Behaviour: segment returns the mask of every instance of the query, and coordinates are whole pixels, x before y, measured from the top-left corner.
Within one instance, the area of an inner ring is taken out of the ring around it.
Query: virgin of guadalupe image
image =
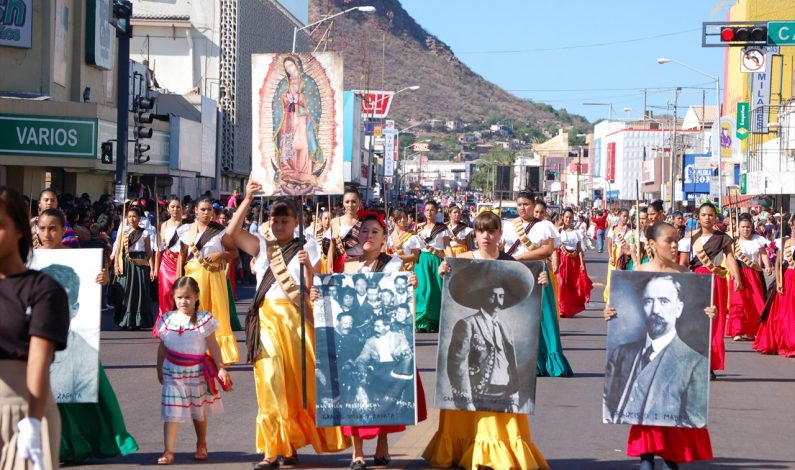
[[[272,107],[273,111],[273,138],[276,150],[271,162],[274,172],[274,186],[279,187],[292,187],[291,189],[305,192],[317,186],[317,179],[323,173],[326,163],[318,138],[318,129],[323,110],[320,92],[317,84],[314,79],[305,73],[300,58],[295,55],[287,55],[281,63],[285,75],[279,82],[273,97]]]

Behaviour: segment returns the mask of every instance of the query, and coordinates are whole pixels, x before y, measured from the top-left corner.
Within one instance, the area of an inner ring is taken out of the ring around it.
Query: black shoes
[[[367,470],[366,462],[357,460],[352,460],[350,467],[351,470]]]

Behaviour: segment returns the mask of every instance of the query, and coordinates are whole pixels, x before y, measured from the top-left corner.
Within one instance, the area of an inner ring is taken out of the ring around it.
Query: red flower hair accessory
[[[385,230],[387,226],[385,220],[385,213],[379,212],[372,210],[366,210],[362,209],[357,212],[357,219],[362,220],[369,218],[373,218],[378,221],[381,226],[382,226]]]

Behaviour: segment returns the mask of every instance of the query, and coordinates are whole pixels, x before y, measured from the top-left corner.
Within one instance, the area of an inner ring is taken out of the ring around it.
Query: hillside
[[[580,116],[572,115],[543,104],[538,105],[515,96],[486,80],[460,61],[446,44],[422,28],[403,8],[398,0],[310,0],[310,22],[345,9],[361,5],[376,5],[376,13],[351,12],[334,19],[330,34],[324,37],[327,27],[318,28],[312,36],[314,45],[320,43],[320,50],[336,51],[343,54],[345,62],[345,89],[376,89],[393,90],[412,85],[420,85],[420,90],[403,92],[390,111],[390,115],[404,125],[429,119],[460,120],[471,123],[484,121],[515,120],[540,130],[554,131],[558,128],[574,125],[581,127],[588,122]]]

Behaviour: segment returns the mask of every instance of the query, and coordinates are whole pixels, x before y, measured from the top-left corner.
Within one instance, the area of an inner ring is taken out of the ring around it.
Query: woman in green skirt
[[[417,233],[422,243],[422,249],[414,269],[418,280],[418,285],[415,291],[416,305],[416,332],[438,332],[442,290],[442,280],[438,273],[438,269],[445,256],[449,257],[453,256],[450,244],[452,233],[445,224],[435,222],[438,211],[438,204],[432,200],[427,200],[424,209],[425,223],[418,227]]]
[[[101,364],[99,364],[98,391],[98,403],[58,403],[61,425],[60,461],[73,464],[82,462],[90,458],[107,458],[131,454],[139,449],[135,440],[127,431],[119,404],[113,389]],[[57,249],[64,248],[61,242],[65,228],[65,217],[59,209],[48,209],[42,213],[37,222],[39,249]],[[71,316],[77,315],[77,310],[71,306],[77,306],[78,289],[70,288],[77,278],[73,270],[67,266],[54,265],[41,269],[62,285],[67,290]],[[96,278],[96,282],[104,285],[108,283],[107,263]],[[75,334],[70,331],[68,345],[64,354],[69,354],[71,346],[79,344],[73,339]],[[58,356],[53,366],[58,368]]]
[[[117,302],[115,323],[123,329],[130,329],[153,328],[153,321],[151,312],[150,283],[158,277],[154,265],[154,258],[148,232],[139,226],[141,215],[140,209],[134,205],[127,209],[126,216],[126,223],[120,231],[115,243],[112,257],[118,281],[123,290],[121,302]]]

